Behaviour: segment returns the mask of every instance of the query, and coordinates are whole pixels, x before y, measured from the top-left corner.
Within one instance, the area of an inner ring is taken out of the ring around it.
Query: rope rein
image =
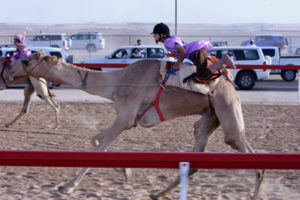
[[[125,84],[99,84],[95,85],[83,86],[79,87],[80,89],[84,89],[88,87],[90,88],[97,87],[115,87],[124,86],[139,87],[152,87],[161,86],[161,83],[152,84],[146,85],[128,84],[124,83]],[[164,86],[163,88],[165,88]]]
[[[155,87],[159,86],[165,89],[165,87],[163,83],[163,81],[153,84],[150,84],[142,85],[126,83],[114,84],[103,84],[91,85],[87,86],[86,83],[81,86],[82,87],[76,87],[79,89],[84,89],[88,87],[90,88],[97,87],[117,87],[122,86],[139,87]],[[43,56],[30,70],[26,70],[24,64],[22,64],[23,69],[28,76],[31,76],[28,74],[32,71],[44,60],[45,56]],[[39,77],[44,77],[51,71],[51,67],[49,67],[45,74],[44,74]],[[83,79],[82,78],[82,77],[80,77],[81,79],[81,81],[87,81]],[[55,87],[54,85],[54,88],[57,88],[57,86]],[[80,76],[80,74],[78,75]]]

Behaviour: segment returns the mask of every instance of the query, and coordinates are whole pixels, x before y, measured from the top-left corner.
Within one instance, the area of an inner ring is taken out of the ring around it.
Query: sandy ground
[[[69,195],[64,195],[57,192],[57,187],[69,181],[79,172],[79,168],[4,167],[0,167],[0,199],[11,200],[115,200],[149,200],[148,194],[164,189],[178,174],[178,170],[160,169],[134,169],[132,177],[128,182],[124,182],[123,177],[113,169],[92,169],[83,180],[75,192]],[[4,124],[17,115],[23,102],[2,102],[0,104],[1,113],[0,120],[0,148],[4,150],[44,150],[87,151],[93,150],[90,144],[91,137],[111,124],[115,117],[113,103],[61,102],[62,110],[61,116],[62,128],[56,131],[52,129],[54,125],[54,114],[51,108],[43,102],[33,101],[30,112],[12,128],[5,128]],[[300,153],[299,143],[300,139],[300,105],[281,105],[243,104],[243,111],[246,125],[247,137],[254,148],[259,152],[271,152]],[[193,134],[193,124],[200,116],[187,116],[162,123],[158,126],[146,129],[139,127],[126,131],[109,147],[108,151],[165,151],[178,152],[191,151],[194,143]],[[190,179],[188,187],[188,200],[229,200],[233,199],[242,200],[250,199],[254,188],[255,180],[255,170],[201,170]],[[259,200],[300,200],[300,171],[292,170],[269,170],[266,175]],[[209,152],[234,152],[230,147],[224,144],[222,132],[219,128],[207,147]],[[174,200],[179,198],[179,188],[166,195],[165,200]]]

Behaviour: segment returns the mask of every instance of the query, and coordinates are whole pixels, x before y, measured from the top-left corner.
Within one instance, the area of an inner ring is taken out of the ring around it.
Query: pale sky
[[[163,22],[168,23],[175,23],[175,0],[47,0],[16,0],[10,1],[4,0],[0,0],[1,9],[0,23],[9,23],[13,22],[22,23],[45,23],[52,24],[75,23],[102,22],[100,23],[126,23],[130,22],[151,23]],[[235,23],[278,23],[283,24],[300,23],[300,0],[177,0],[177,10],[178,24],[184,24],[188,23],[192,24],[201,23],[228,24]]]

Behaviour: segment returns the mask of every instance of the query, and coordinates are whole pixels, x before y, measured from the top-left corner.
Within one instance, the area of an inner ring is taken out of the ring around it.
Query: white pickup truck
[[[280,55],[280,51],[278,47],[273,47],[269,46],[271,47],[261,47],[262,50],[265,56],[270,56],[272,61],[272,65],[300,65],[300,56],[282,56]],[[271,74],[280,74],[283,80],[288,81],[294,81],[296,78],[297,74],[297,70],[289,70],[273,69],[275,70],[271,70]]]

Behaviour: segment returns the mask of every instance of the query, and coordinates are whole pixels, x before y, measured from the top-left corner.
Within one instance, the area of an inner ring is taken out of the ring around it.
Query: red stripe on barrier
[[[300,70],[300,65],[237,65],[235,66],[239,69],[277,69],[288,70],[286,69],[293,70]]]
[[[0,151],[0,166],[29,166],[68,167],[105,167],[150,168],[179,168],[179,162],[190,162],[190,168],[221,169],[300,169],[300,154],[256,153],[189,153],[145,152],[101,152],[47,151]]]
[[[286,69],[293,70],[300,70],[300,65],[236,65],[237,69],[281,69],[288,70]],[[88,68],[124,68],[128,66],[130,64],[122,64],[106,63],[102,64],[98,63],[72,63],[75,65],[79,67]]]

